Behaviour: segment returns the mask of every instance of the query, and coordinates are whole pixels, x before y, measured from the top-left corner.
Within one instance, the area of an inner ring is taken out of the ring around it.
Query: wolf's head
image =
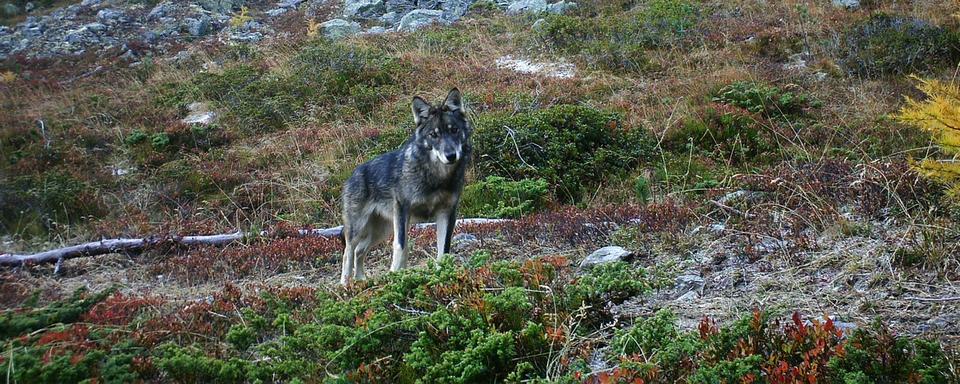
[[[414,97],[412,103],[412,109],[416,126],[414,138],[418,145],[430,151],[431,158],[444,164],[452,165],[463,159],[463,147],[468,140],[472,129],[467,122],[459,90],[455,87],[448,94],[442,105],[435,107],[418,97]]]

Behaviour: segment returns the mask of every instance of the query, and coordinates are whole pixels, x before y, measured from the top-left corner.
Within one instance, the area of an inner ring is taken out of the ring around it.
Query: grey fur
[[[407,251],[407,232],[411,225],[420,222],[435,220],[437,224],[437,258],[449,252],[459,199],[464,185],[464,177],[471,154],[469,139],[472,129],[466,117],[459,90],[453,88],[442,104],[436,108],[417,96],[412,99],[412,110],[416,127],[414,133],[398,150],[380,156],[357,167],[343,188],[344,249],[341,284],[348,284],[351,279],[361,280],[365,278],[364,266],[366,253],[387,238],[392,230],[394,235],[391,272],[406,267]]]

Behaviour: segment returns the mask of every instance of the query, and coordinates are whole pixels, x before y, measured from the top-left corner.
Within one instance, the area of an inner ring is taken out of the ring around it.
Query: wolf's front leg
[[[441,212],[437,215],[436,220],[437,250],[437,261],[441,260],[444,255],[450,252],[451,247],[452,235],[454,229],[456,218],[456,207],[455,207],[448,211]]]
[[[391,267],[391,271],[396,271],[406,267],[407,259],[407,235],[409,219],[409,206],[399,203],[395,203],[393,220],[394,230],[393,253]]]

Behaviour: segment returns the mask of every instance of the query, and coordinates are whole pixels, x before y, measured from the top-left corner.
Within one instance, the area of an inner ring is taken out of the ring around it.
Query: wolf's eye
[[[438,138],[439,135],[437,131],[434,131],[430,133],[430,137],[434,139]]]

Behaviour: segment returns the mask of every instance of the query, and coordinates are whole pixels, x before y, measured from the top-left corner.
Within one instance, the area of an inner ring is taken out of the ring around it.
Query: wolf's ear
[[[431,105],[418,96],[414,96],[412,103],[412,110],[415,124],[419,125],[420,121],[429,117]]]
[[[443,104],[448,110],[453,111],[460,110],[462,111],[463,107],[462,103],[461,94],[458,88],[452,88],[449,92]]]

